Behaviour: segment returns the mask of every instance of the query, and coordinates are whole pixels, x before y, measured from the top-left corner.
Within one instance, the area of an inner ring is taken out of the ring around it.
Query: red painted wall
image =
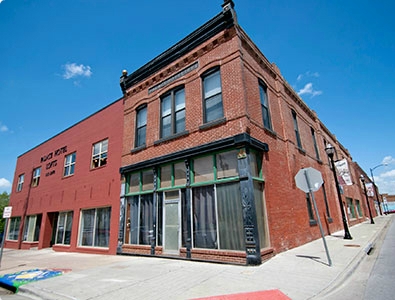
[[[94,252],[115,254],[118,240],[120,191],[121,187],[119,170],[121,154],[123,130],[123,103],[122,99],[115,102],[73,126],[18,157],[10,201],[12,208],[12,216],[23,216],[43,213],[39,243],[32,243],[6,241],[6,247],[19,248],[29,248],[34,245],[40,248],[49,247],[50,239],[52,232],[52,225],[48,213],[73,210],[74,214],[73,218],[71,244],[70,246],[54,246],[54,249],[66,251]],[[111,228],[109,249],[77,247],[78,232],[81,209],[102,207],[111,206]],[[92,145],[104,139],[108,139],[108,159],[106,165],[95,169],[91,169]],[[74,175],[67,177],[63,177],[64,164],[65,156],[76,151],[76,161]],[[41,177],[38,187],[31,187],[32,173],[36,167],[41,167]],[[16,192],[18,176],[25,173],[25,181],[21,192]]]

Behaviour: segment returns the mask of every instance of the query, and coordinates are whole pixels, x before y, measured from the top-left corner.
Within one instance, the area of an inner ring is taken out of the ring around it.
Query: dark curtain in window
[[[130,243],[133,244],[138,244],[139,226],[139,196],[134,196],[129,200],[130,210],[130,222],[129,220],[130,226]]]
[[[245,250],[244,240],[243,223],[242,207],[240,195],[239,183],[230,183],[230,184],[217,185],[217,195],[218,217],[219,245],[220,249],[235,250]]]
[[[108,247],[109,244],[110,228],[111,206],[106,208],[103,208],[97,209],[95,229],[95,241],[94,246],[99,247]]]
[[[145,245],[149,245],[151,243],[151,239],[150,238],[153,234],[153,194],[148,194],[144,195],[141,195],[140,201],[140,225],[139,244]]]
[[[157,206],[158,204],[157,223],[157,245],[160,246],[162,245],[163,227],[163,193],[158,193]]]
[[[42,215],[40,214],[38,215],[37,215],[35,227],[34,232],[34,241],[39,241],[40,227],[41,227]]]
[[[211,186],[198,187],[193,189],[193,224],[194,246],[196,248],[203,248],[216,249],[218,245],[216,240],[217,234],[217,229],[215,207],[214,188],[211,184]]]
[[[264,187],[263,183],[256,181],[254,181],[254,195],[256,214],[258,231],[259,233],[260,248],[264,248],[269,246],[267,230],[266,217],[265,205],[264,200]]]

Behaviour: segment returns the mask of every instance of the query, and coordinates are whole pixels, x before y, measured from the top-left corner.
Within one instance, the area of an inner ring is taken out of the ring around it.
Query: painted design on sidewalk
[[[20,271],[15,273],[2,275],[0,277],[0,286],[9,290],[13,291],[14,293],[18,291],[18,288],[22,285],[37,281],[59,276],[63,274],[63,270],[45,269],[33,269],[31,270]]]

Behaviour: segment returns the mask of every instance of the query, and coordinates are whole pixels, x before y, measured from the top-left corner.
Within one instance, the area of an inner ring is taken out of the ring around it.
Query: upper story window
[[[203,83],[203,91],[204,121],[205,123],[213,121],[223,117],[223,112],[222,93],[220,71],[219,67],[211,70],[203,75],[202,79]]]
[[[272,127],[270,114],[268,102],[267,89],[266,85],[261,81],[259,81],[259,86],[260,98],[262,114],[263,121],[264,127],[270,130],[272,130]]]
[[[137,110],[136,130],[135,141],[135,147],[139,147],[145,145],[146,141],[146,137],[147,117],[147,106],[143,106]]]
[[[297,119],[297,115],[295,111],[293,109],[292,111],[292,115],[294,128],[295,134],[297,145],[301,150],[302,148],[302,146],[300,136],[298,125]]]
[[[18,192],[22,190],[24,181],[24,174],[20,174],[22,175],[19,175],[18,180],[17,187],[16,191]]]
[[[76,152],[70,154],[65,157],[64,170],[63,177],[69,176],[74,174],[75,165],[76,157]]]
[[[183,131],[185,130],[185,92],[184,88],[178,88],[166,94],[161,100],[161,137],[164,138]]]
[[[35,187],[39,185],[40,178],[41,172],[41,167],[34,169],[33,172],[32,187]]]
[[[103,166],[107,164],[108,144],[108,139],[107,139],[93,145],[92,156],[92,162],[91,166],[93,170],[93,168],[97,168]]]
[[[311,132],[314,148],[316,156],[317,159],[320,160],[319,152],[317,143],[316,138],[315,131],[312,127],[311,130]]]

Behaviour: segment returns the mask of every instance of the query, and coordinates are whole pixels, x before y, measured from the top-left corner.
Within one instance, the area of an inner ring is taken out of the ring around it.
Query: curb
[[[69,296],[46,289],[40,288],[34,286],[30,286],[31,288],[27,286],[23,286],[19,288],[19,290],[18,294],[27,298],[35,300],[55,300],[53,299],[60,300],[77,300],[77,298]]]

